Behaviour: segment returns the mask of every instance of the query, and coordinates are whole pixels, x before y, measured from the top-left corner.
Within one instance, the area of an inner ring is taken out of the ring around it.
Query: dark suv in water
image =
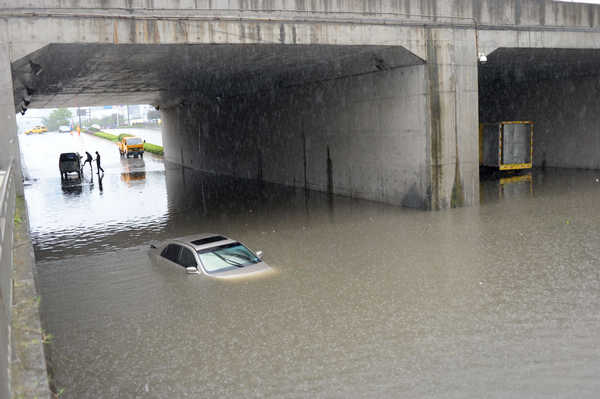
[[[78,177],[81,178],[82,171],[81,168],[81,156],[77,153],[61,153],[59,159],[59,167],[61,175],[61,179],[67,179],[69,173],[77,173]]]

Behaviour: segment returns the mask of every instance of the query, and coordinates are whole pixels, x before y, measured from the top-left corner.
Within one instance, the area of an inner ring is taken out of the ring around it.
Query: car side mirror
[[[263,255],[263,251],[260,251],[260,250],[256,252],[256,256],[260,259],[262,260],[264,253]]]
[[[199,272],[197,268],[195,267],[186,267],[186,273],[189,274],[198,274]]]

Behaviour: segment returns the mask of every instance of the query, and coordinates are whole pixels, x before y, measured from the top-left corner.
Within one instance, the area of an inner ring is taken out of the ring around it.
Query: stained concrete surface
[[[219,103],[208,106],[186,106],[162,111],[164,148],[166,160],[205,172],[265,181],[417,208],[429,208],[426,115],[425,68],[419,65],[340,79],[322,81],[300,87],[278,88],[241,97],[225,98]]]
[[[52,397],[49,383],[43,344],[50,344],[53,339],[52,335],[42,330],[39,311],[40,298],[35,279],[35,262],[29,229],[29,220],[26,205],[23,197],[18,197],[16,205],[16,210],[13,254],[14,258],[13,283],[13,305],[11,325],[12,343],[12,350],[10,362],[11,388],[12,398],[48,398]]]

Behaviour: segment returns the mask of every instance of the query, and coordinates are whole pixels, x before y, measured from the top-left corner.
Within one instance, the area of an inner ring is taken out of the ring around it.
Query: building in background
[[[78,125],[85,127],[95,124],[99,125],[103,128],[112,128],[144,124],[157,125],[159,122],[159,117],[154,107],[148,104],[137,104],[135,105],[117,105],[86,107],[68,108],[71,113],[70,123],[72,128]],[[43,123],[43,118],[47,117],[56,109],[31,109],[26,116],[17,113],[17,119],[19,134]]]

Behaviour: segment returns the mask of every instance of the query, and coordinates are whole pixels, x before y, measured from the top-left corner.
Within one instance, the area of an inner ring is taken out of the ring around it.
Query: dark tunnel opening
[[[480,155],[482,200],[485,196],[486,184],[494,183],[492,192],[499,186],[500,193],[512,183],[518,183],[524,193],[531,193],[536,174],[548,168],[565,173],[572,169],[600,170],[600,136],[597,128],[600,124],[600,83],[599,78],[600,50],[576,49],[500,48],[489,55],[487,62],[479,64],[479,112],[480,130]],[[485,166],[489,151],[502,153],[497,143],[490,144],[490,134],[495,135],[492,140],[498,140],[498,122],[526,122],[533,122],[532,153],[532,169],[520,169],[501,171],[495,167]]]

